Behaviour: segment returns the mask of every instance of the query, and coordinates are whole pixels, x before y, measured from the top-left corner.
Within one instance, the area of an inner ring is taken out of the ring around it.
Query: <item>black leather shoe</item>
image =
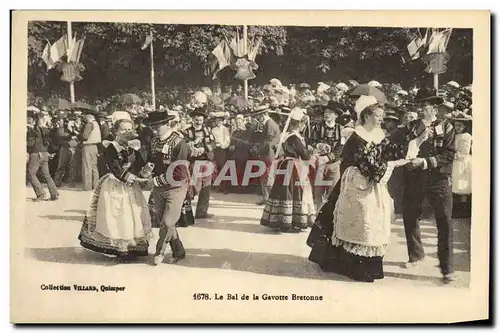
[[[172,257],[166,260],[167,263],[170,264],[174,264],[184,259],[185,259],[185,253],[184,255],[176,257]]]

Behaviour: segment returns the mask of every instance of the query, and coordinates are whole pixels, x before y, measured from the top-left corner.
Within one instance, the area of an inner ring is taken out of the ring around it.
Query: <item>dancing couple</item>
[[[452,255],[451,194],[450,169],[454,154],[453,141],[454,133],[449,124],[436,120],[436,106],[441,102],[432,91],[421,89],[416,99],[422,106],[424,111],[423,118],[396,129],[386,137],[381,128],[384,112],[375,99],[368,96],[362,96],[356,106],[358,121],[355,131],[348,139],[342,151],[341,178],[334,187],[327,201],[320,209],[307,241],[308,246],[312,248],[309,259],[318,264],[323,270],[345,275],[357,281],[370,282],[384,277],[382,261],[388,247],[393,217],[393,202],[387,191],[387,182],[395,168],[404,167],[404,209],[403,216],[409,259],[404,267],[410,268],[419,265],[425,256],[420,236],[419,221],[423,196],[428,195],[435,213],[438,231],[438,255],[444,284],[453,280],[451,259]]]
[[[148,256],[149,242],[152,237],[152,225],[161,227],[152,264],[157,265],[163,262],[168,244],[171,248],[173,256],[166,261],[174,264],[185,257],[185,251],[176,228],[176,224],[180,217],[189,184],[189,173],[185,162],[169,167],[176,161],[186,161],[188,157],[188,145],[179,131],[180,117],[176,112],[150,112],[144,122],[156,132],[149,149],[142,147],[133,128],[133,123],[128,119],[120,119],[115,122],[114,129],[115,141],[102,141],[105,147],[104,156],[110,172],[102,177],[94,190],[79,237],[82,247],[108,255],[113,255],[126,260],[139,256]],[[148,204],[142,193],[141,184],[146,184],[152,188]]]

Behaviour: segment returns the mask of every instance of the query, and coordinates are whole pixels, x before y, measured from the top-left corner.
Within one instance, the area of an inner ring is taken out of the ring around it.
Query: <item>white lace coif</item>
[[[119,120],[123,120],[122,119],[131,121],[131,118],[129,113],[125,111],[115,111],[111,116],[112,122],[115,123]]]
[[[290,119],[291,117],[291,119],[299,121],[303,119],[306,114],[305,110],[301,108],[297,107],[296,107],[291,110]]]
[[[362,110],[371,105],[378,104],[378,103],[377,99],[373,96],[368,96],[362,95],[364,96],[360,96],[359,98],[356,102],[354,109],[358,117],[358,119],[360,118],[360,114]]]
[[[348,91],[349,89],[349,88],[346,83],[341,82],[336,85],[336,88],[344,92]]]
[[[282,86],[282,85],[281,81],[275,78],[274,78],[270,80],[270,84],[275,87],[281,88]]]
[[[368,85],[374,87],[382,87],[382,85],[377,81],[373,80],[369,82]]]

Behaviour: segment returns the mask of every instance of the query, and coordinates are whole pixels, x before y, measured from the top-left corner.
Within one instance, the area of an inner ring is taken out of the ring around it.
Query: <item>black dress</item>
[[[370,182],[378,183],[384,176],[388,168],[388,161],[401,159],[405,157],[409,141],[415,137],[412,131],[405,128],[396,133],[393,137],[384,139],[377,145],[370,144],[355,132],[347,141],[343,149],[340,170],[342,176],[333,189],[326,203],[321,207],[307,240],[307,245],[312,248],[309,260],[319,264],[323,270],[345,275],[359,281],[372,282],[376,279],[384,278],[381,255],[363,256],[357,255],[345,249],[350,246],[332,245],[332,238],[334,226],[334,210],[340,194],[343,175],[348,167],[356,167],[363,176],[368,178]]]
[[[110,255],[125,256],[148,256],[149,240],[152,236],[151,229],[151,221],[146,200],[138,184],[125,185],[131,177],[139,175],[142,169],[146,163],[139,150],[127,147],[121,147],[117,142],[111,142],[105,146],[104,159],[110,171],[100,179],[93,192],[90,203],[90,207],[87,211],[78,237],[82,246],[90,250]]]

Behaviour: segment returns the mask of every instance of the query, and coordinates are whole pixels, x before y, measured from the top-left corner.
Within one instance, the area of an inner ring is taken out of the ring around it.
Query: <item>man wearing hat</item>
[[[451,123],[440,121],[436,116],[437,106],[443,102],[442,98],[436,96],[431,89],[419,89],[415,101],[422,106],[423,118],[419,120],[427,127],[428,139],[421,144],[416,158],[412,159],[407,165],[403,174],[404,189],[403,200],[403,217],[409,260],[406,265],[407,268],[414,267],[421,263],[425,256],[421,238],[419,225],[422,212],[422,203],[425,196],[427,197],[435,216],[438,233],[438,255],[440,267],[444,283],[450,283],[453,279],[452,257],[453,253],[453,226],[451,218],[452,208],[451,176],[453,159],[455,152],[454,144],[455,138],[455,132]]]
[[[77,163],[76,156],[76,148],[78,144],[77,138],[79,133],[72,127],[68,125],[64,118],[60,118],[58,124],[57,135],[60,145],[58,164],[54,179],[56,186],[61,187],[63,177],[66,178],[66,182],[72,185],[75,180]],[[77,117],[73,115],[69,115],[66,121],[74,121]]]
[[[389,134],[399,126],[401,122],[401,120],[397,112],[397,110],[391,110],[389,107],[385,112],[383,125],[383,129],[386,135],[388,135]]]
[[[192,125],[182,131],[191,150],[190,162],[192,167],[193,167],[196,161],[212,162],[214,158],[213,152],[215,147],[215,141],[211,129],[205,124],[205,120],[208,114],[206,108],[197,108],[189,113],[189,116],[192,117]],[[199,170],[203,175],[200,179],[196,179],[196,189],[198,196],[198,201],[195,214],[195,218],[206,219],[214,216],[208,213],[211,190],[212,175],[205,175],[206,167],[202,165]]]
[[[262,104],[255,107],[252,115],[262,126],[262,130],[257,141],[257,150],[260,160],[266,164],[266,171],[261,177],[261,186],[263,198],[261,201],[257,202],[257,205],[264,205],[266,202],[272,187],[270,171],[271,171],[272,162],[276,156],[276,149],[280,142],[281,133],[279,125],[269,116],[270,104]]]
[[[49,121],[48,115],[41,113],[34,114],[34,123],[32,127],[27,130],[27,151],[29,155],[28,158],[27,173],[28,179],[34,189],[36,196],[35,201],[57,200],[59,196],[58,191],[49,171],[49,160],[50,158],[48,150],[51,132],[48,125]],[[37,174],[40,169],[46,181],[50,194],[50,199],[46,194],[44,189],[37,176]]]
[[[99,181],[98,158],[98,146],[101,142],[101,132],[99,124],[96,119],[99,115],[98,111],[86,109],[82,111],[84,115],[85,123],[81,136],[82,146],[82,174],[83,186],[85,191],[92,191]]]
[[[324,109],[323,121],[312,128],[311,143],[314,147],[320,144],[327,144],[330,148],[330,152],[337,148],[341,143],[341,125],[336,122],[338,116],[344,115],[345,106],[337,102],[330,101]],[[324,182],[329,182],[333,187],[340,178],[340,166],[338,162],[334,160],[325,167],[323,177],[319,178]],[[315,185],[314,195],[316,208],[319,209],[329,188],[324,186]]]
[[[448,119],[447,116],[449,114],[453,111],[455,107],[454,104],[448,101],[444,101],[442,104],[437,107],[437,112],[436,116],[438,120],[443,121]]]
[[[180,118],[174,111],[164,112],[155,111],[150,113],[144,121],[145,125],[153,128],[156,134],[151,142],[148,159],[154,166],[152,173],[152,178],[148,179],[148,184],[152,189],[148,203],[153,226],[160,226],[159,236],[153,261],[154,266],[163,263],[167,245],[171,245],[172,257],[167,261],[172,264],[185,258],[185,251],[176,228],[176,224],[181,215],[183,203],[189,187],[189,173],[187,160],[189,148],[181,133],[179,132]]]

